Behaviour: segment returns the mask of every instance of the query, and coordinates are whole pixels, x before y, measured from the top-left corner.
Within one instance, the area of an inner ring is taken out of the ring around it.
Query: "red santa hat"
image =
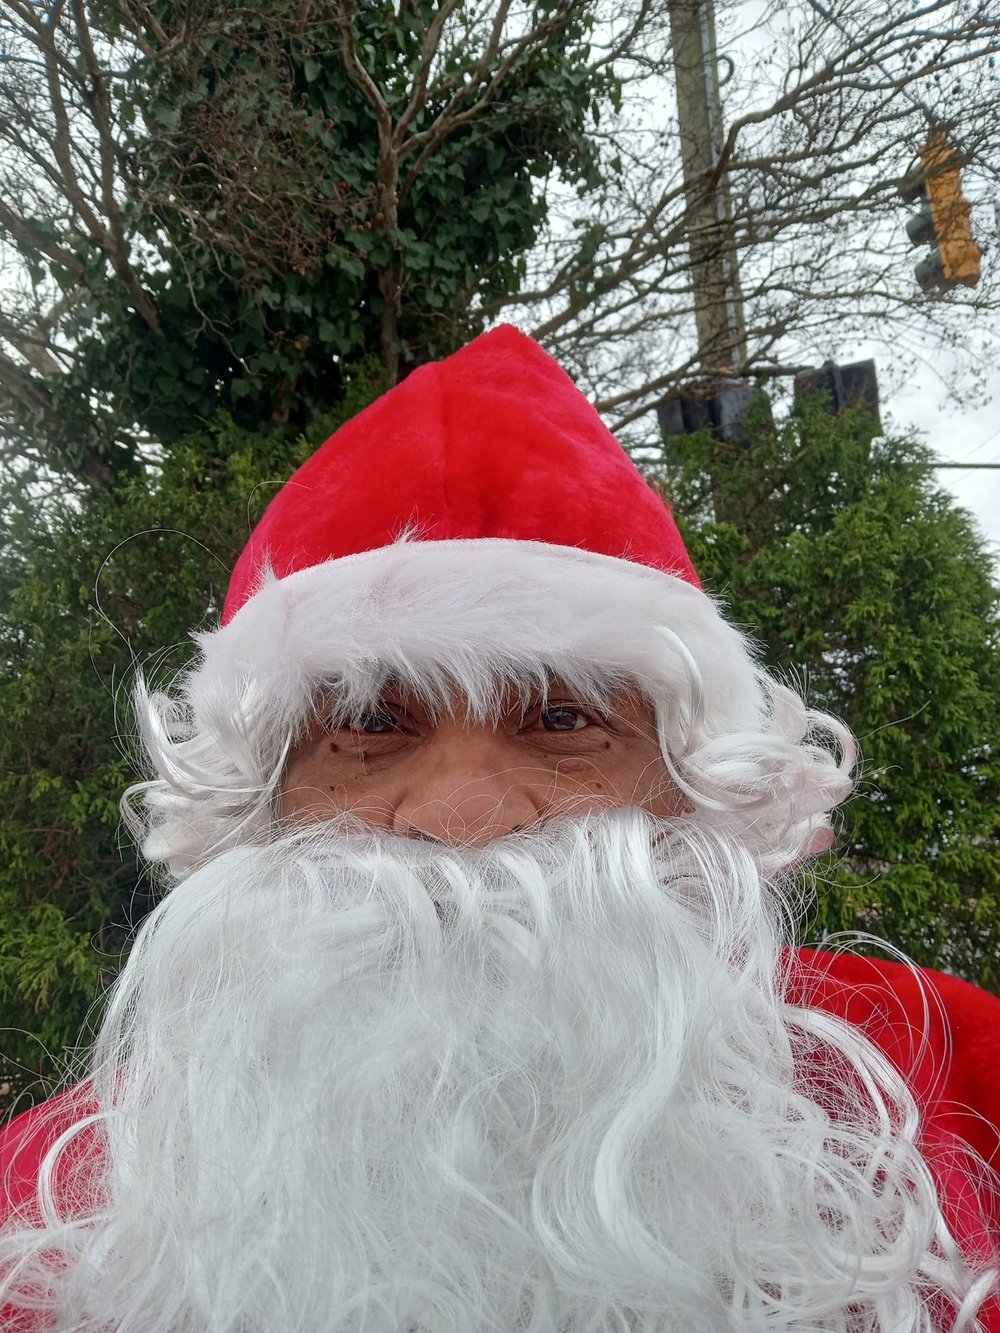
[[[702,589],[671,514],[564,371],[535,342],[512,327],[501,325],[443,361],[425,365],[336,432],[286,483],[268,506],[234,569],[219,630],[198,636],[204,655],[194,693],[231,701],[241,682],[267,682],[270,716],[293,722],[315,681],[336,676],[349,693],[381,670],[420,683],[442,684],[442,673],[476,694],[476,681],[501,672],[514,679],[542,666],[563,678],[580,679],[581,663],[604,679],[633,681],[653,694],[691,695],[678,686],[696,676],[700,701],[723,731],[757,726],[762,705],[745,637],[727,624]]]
[[[343,427],[298,470],[270,504],[234,569],[222,618],[227,624],[254,595],[271,572],[281,580],[344,558],[384,548],[409,530],[423,542],[526,542],[590,552],[668,572],[697,587],[699,583],[671,514],[634,467],[595,411],[553,359],[526,335],[502,325],[443,361],[425,365]],[[453,553],[459,558],[473,558],[479,549],[468,546]]]

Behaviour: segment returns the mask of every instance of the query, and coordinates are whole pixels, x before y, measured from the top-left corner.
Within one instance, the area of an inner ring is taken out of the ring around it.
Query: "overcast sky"
[[[1000,367],[995,367],[990,376],[988,401],[973,399],[960,409],[946,401],[942,380],[947,374],[951,358],[946,354],[928,354],[933,357],[937,373],[928,367],[916,371],[901,390],[883,399],[882,421],[887,427],[890,421],[899,428],[915,427],[934,451],[949,462],[1000,463]],[[953,494],[962,506],[974,515],[983,534],[991,546],[995,564],[1000,576],[1000,470],[942,470],[936,474],[939,484]],[[861,354],[878,356],[878,350]]]

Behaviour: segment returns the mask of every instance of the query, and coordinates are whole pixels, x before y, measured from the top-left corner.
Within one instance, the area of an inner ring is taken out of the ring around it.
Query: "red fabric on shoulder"
[[[1000,1165],[1000,998],[945,973],[855,955],[802,949],[788,997],[792,1002],[817,1006],[858,1026],[889,1058],[906,1079],[919,1104],[933,1111],[938,1123],[946,1117],[950,1131],[962,1137],[997,1170]]]
[[[78,1085],[19,1115],[0,1130],[0,1227],[16,1219],[23,1224],[37,1224],[40,1220],[37,1205],[37,1184],[42,1163],[49,1150],[63,1133],[82,1118],[95,1112],[96,1108],[87,1085]],[[69,1173],[93,1162],[93,1139],[85,1131],[60,1160],[56,1172],[57,1185],[65,1182]],[[47,1333],[49,1323],[31,1312],[2,1307],[0,1311],[0,1328],[5,1333]]]
[[[864,1031],[903,1076],[923,1113],[921,1145],[937,1185],[943,1213],[965,1253],[994,1265],[1000,1257],[1000,1196],[996,1176],[984,1181],[977,1163],[970,1159],[964,1144],[975,1150],[995,1173],[1000,1173],[1000,999],[966,982],[941,972],[847,954],[836,954],[800,949],[786,997],[793,1003],[817,1008],[842,1018]],[[978,1314],[984,1333],[1000,1333],[1000,1298],[995,1298]]]
[[[26,1208],[33,1219],[37,1215],[34,1205],[39,1170],[47,1152],[65,1131],[82,1118],[95,1112],[96,1108],[87,1085],[77,1085],[20,1114],[0,1130],[0,1225],[16,1211]],[[66,1170],[83,1159],[84,1152],[82,1144],[81,1149],[69,1153],[67,1162],[57,1174],[57,1179],[65,1178]]]

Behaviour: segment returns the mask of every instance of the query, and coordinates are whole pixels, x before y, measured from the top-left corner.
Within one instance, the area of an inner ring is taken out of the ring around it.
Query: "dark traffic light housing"
[[[881,434],[877,373],[874,358],[841,366],[830,360],[817,369],[800,372],[794,379],[794,399],[798,403],[818,395],[823,395],[827,412],[835,416],[855,406],[863,406],[871,418],[876,434]]]
[[[658,404],[656,410],[663,437],[690,435],[707,428],[714,439],[738,448],[749,448],[752,442],[745,423],[746,413],[757,391],[754,386],[740,380],[721,378],[694,382],[686,386],[683,392],[672,394]]]

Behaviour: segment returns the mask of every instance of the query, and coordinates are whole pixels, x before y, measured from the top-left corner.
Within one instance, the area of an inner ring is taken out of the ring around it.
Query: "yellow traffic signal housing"
[[[971,225],[971,205],[961,192],[960,172],[954,153],[943,131],[935,131],[920,152],[924,170],[924,183],[929,203],[944,278],[949,282],[974,287],[979,283],[981,269],[981,252],[973,236]]]

